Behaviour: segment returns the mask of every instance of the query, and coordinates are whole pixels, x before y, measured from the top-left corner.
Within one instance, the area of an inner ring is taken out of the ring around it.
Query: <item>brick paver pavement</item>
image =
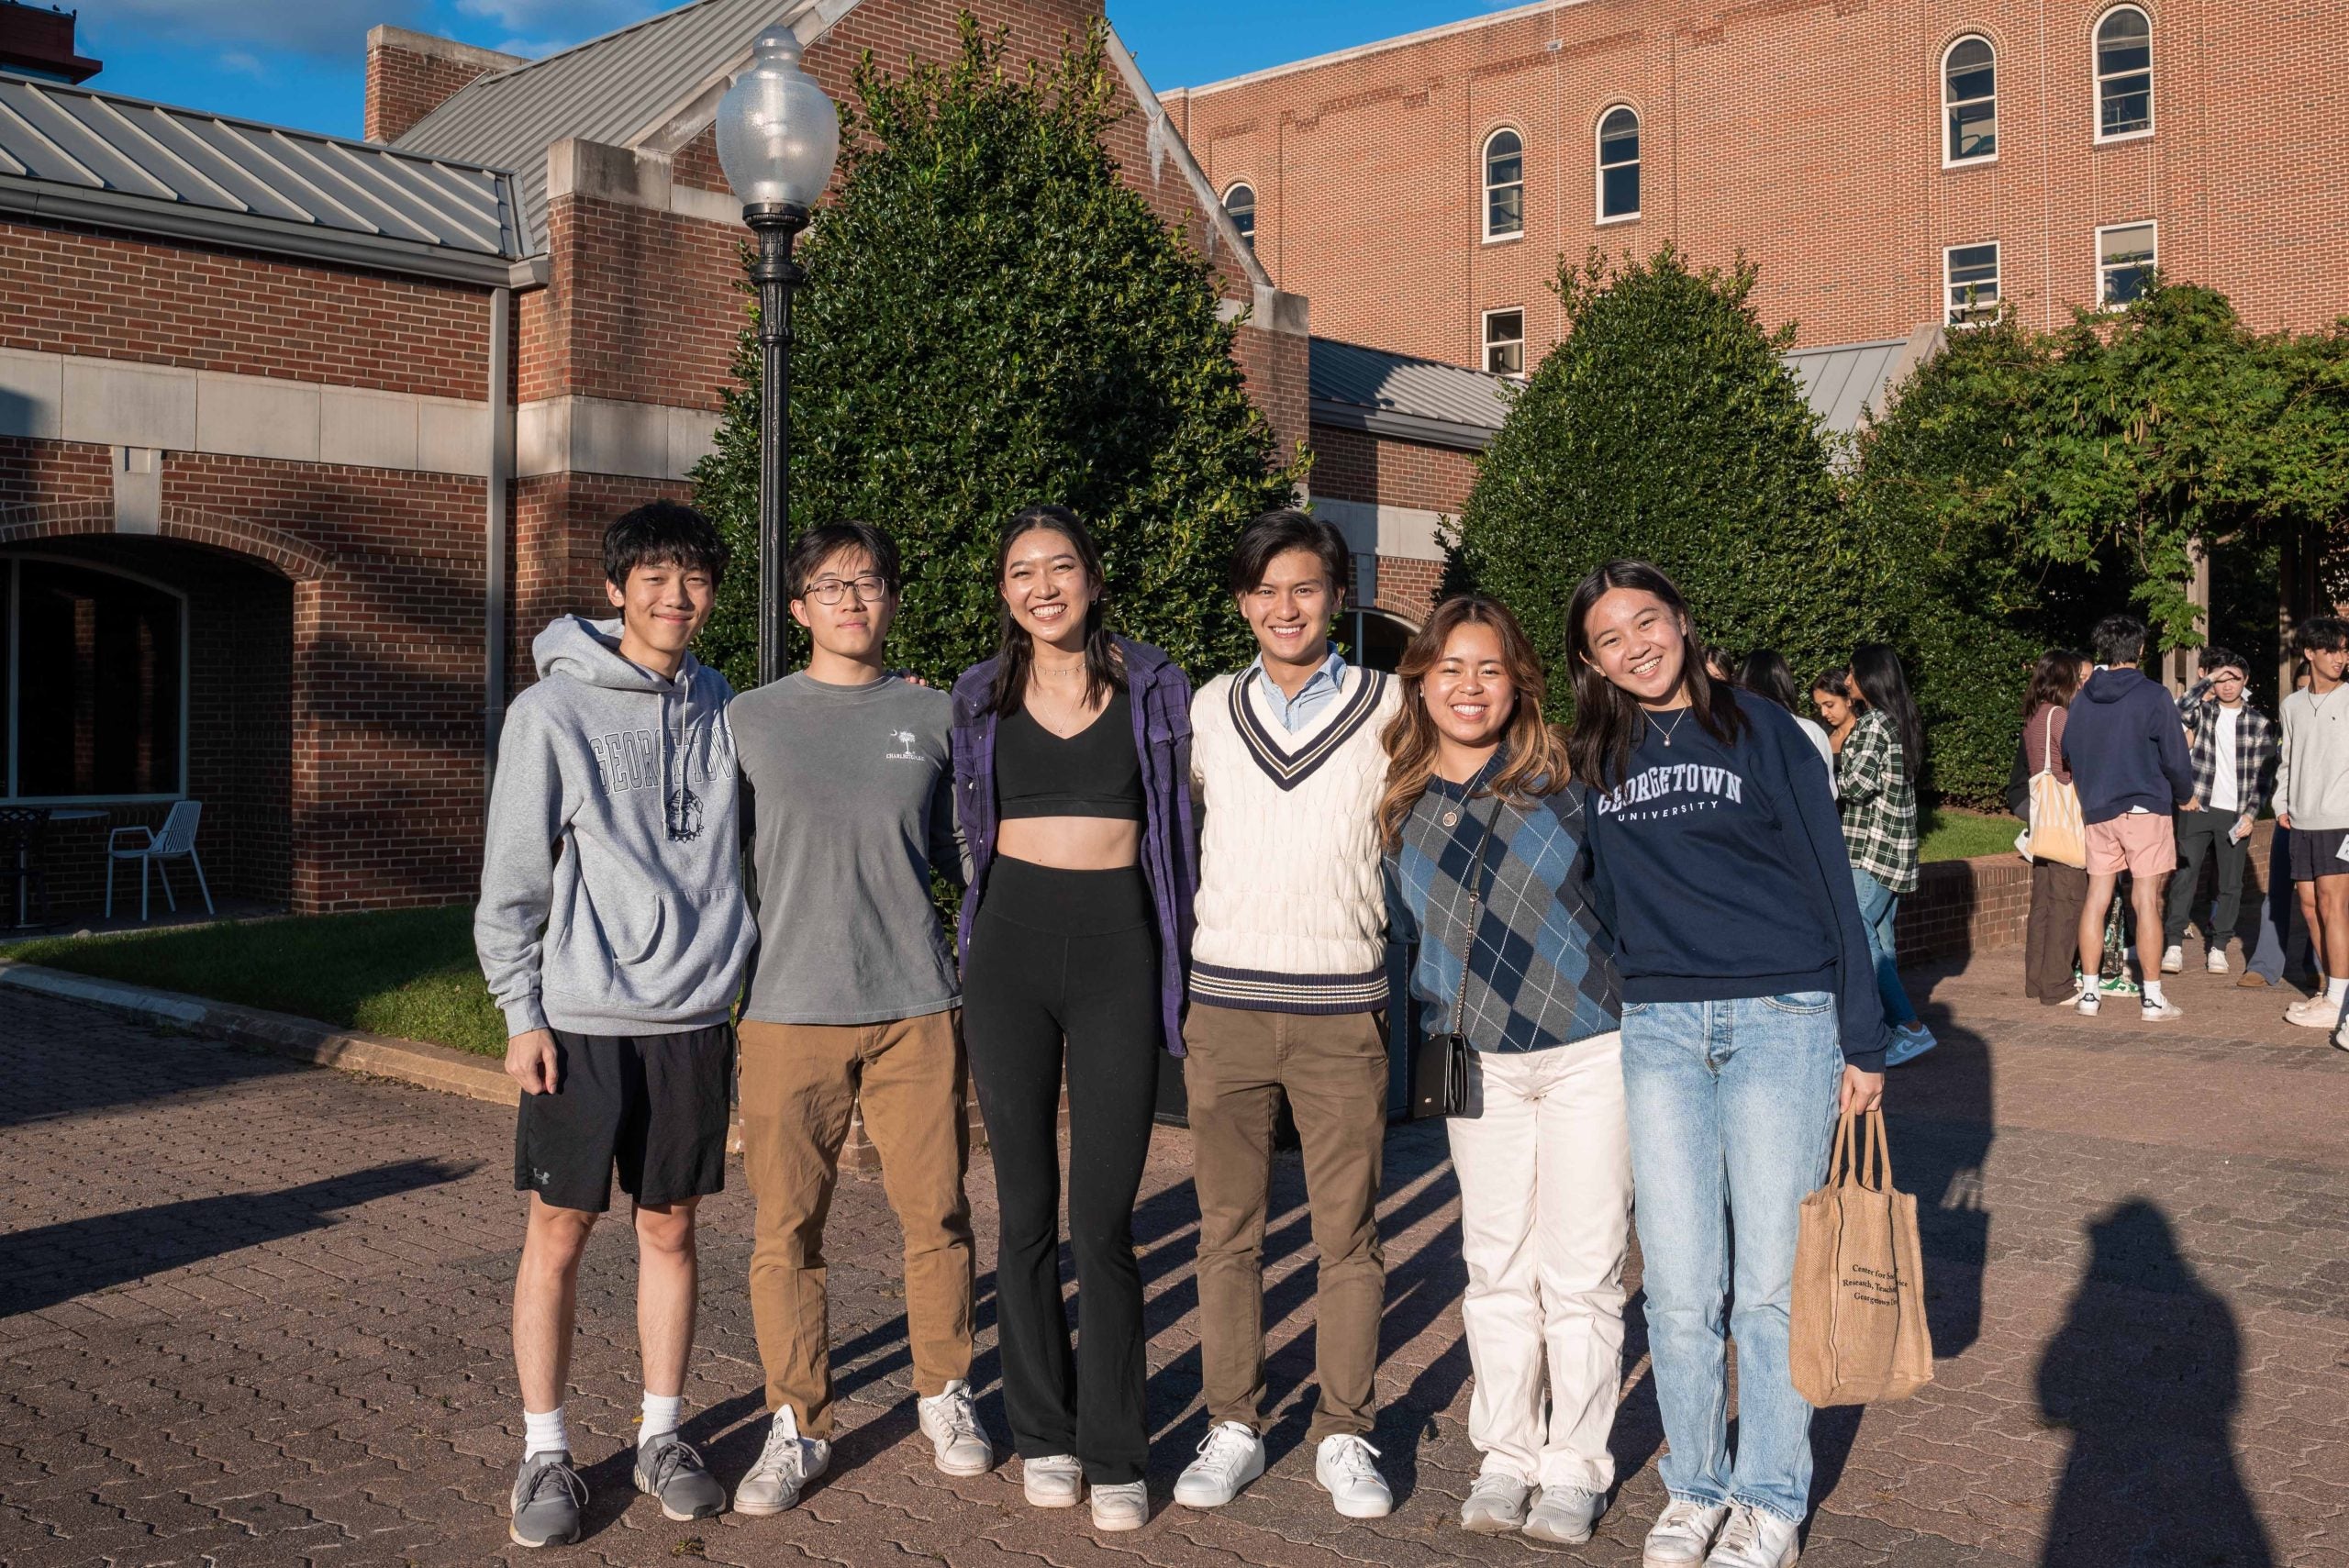
[[[6,1192],[0,1225],[0,1561],[25,1568],[91,1563],[484,1563],[512,1556],[501,1513],[520,1434],[506,1325],[518,1223],[504,1111],[155,1032],[68,1006],[12,996],[0,1027]],[[1893,1079],[1897,1175],[1923,1208],[1940,1381],[1908,1404],[1820,1417],[1814,1565],[2349,1564],[2349,1056],[2278,1019],[2283,998],[2189,973],[2174,985],[2188,1018],[2149,1029],[2121,1007],[2092,1022],[2022,1002],[2011,955],[1919,979],[1943,1048]],[[1401,1501],[1387,1521],[1341,1522],[1313,1487],[1303,1437],[1311,1350],[1310,1252],[1295,1160],[1282,1162],[1270,1245],[1275,1465],[1240,1502],[1213,1515],[1171,1507],[1164,1492],[1201,1433],[1186,1137],[1160,1133],[1136,1226],[1151,1301],[1155,1518],[1140,1533],[1096,1538],[1078,1513],[1038,1514],[1020,1504],[1014,1464],[967,1482],[937,1476],[914,1432],[893,1229],[876,1183],[844,1183],[829,1245],[843,1427],[832,1473],[789,1516],[671,1526],[628,1489],[634,1408],[630,1252],[624,1229],[607,1226],[586,1264],[572,1428],[595,1495],[587,1540],[554,1561],[1123,1565],[1521,1562],[1537,1556],[1628,1565],[1661,1497],[1653,1462],[1661,1439],[1635,1305],[1617,1452],[1625,1482],[1596,1543],[1574,1552],[1464,1536],[1453,1522],[1471,1476],[1454,1197],[1437,1130],[1416,1127],[1391,1138],[1385,1221],[1390,1271],[1379,1442]],[[760,1380],[743,1288],[751,1213],[739,1183],[706,1207],[704,1317],[686,1428],[729,1480],[745,1469],[761,1438]],[[982,1407],[1000,1432],[990,1292],[982,1273]],[[973,1175],[984,1265],[992,1255],[990,1182],[983,1157]]]

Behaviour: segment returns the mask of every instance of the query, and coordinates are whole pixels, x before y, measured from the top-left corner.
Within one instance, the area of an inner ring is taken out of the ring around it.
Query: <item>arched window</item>
[[[6,717],[6,798],[11,801],[175,796],[185,787],[187,626],[186,599],[180,592],[95,563],[28,555],[0,558],[0,604],[9,610],[0,629],[0,688],[13,688],[16,699]]]
[[[2150,133],[2154,128],[2153,87],[2150,21],[2145,12],[2132,6],[2121,6],[2107,13],[2097,26],[2095,60],[2098,99],[2098,138],[2101,139]]]
[[[1993,158],[1997,150],[1996,61],[1994,48],[1983,36],[1972,35],[1955,40],[1944,54],[1943,73],[1945,117],[1944,162],[1952,164]]]
[[[1238,231],[1241,238],[1252,250],[1256,214],[1256,197],[1252,187],[1245,182],[1232,184],[1224,195],[1223,204],[1228,216]]]
[[[1522,139],[1515,130],[1504,128],[1488,136],[1483,151],[1484,236],[1488,240],[1518,236],[1524,232],[1524,172]]]
[[[1637,217],[1641,211],[1640,170],[1640,122],[1637,114],[1629,106],[1616,106],[1601,117],[1597,137],[1598,221],[1603,223]]]

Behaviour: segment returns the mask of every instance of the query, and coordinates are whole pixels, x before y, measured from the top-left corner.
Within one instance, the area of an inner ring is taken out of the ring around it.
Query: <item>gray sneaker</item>
[[[1485,1473],[1478,1474],[1462,1507],[1461,1523],[1463,1529],[1476,1534],[1513,1533],[1524,1528],[1529,1488],[1527,1484],[1507,1473]]]
[[[674,1523],[722,1514],[728,1506],[725,1488],[707,1473],[696,1450],[672,1433],[652,1440],[638,1447],[634,1478],[637,1488],[660,1502],[664,1517]]]
[[[511,1521],[508,1533],[513,1542],[527,1549],[577,1542],[582,1529],[582,1513],[590,1494],[574,1469],[569,1451],[551,1451],[525,1457],[509,1496]]]
[[[1603,1495],[1567,1485],[1542,1486],[1538,1498],[1527,1511],[1521,1532],[1538,1540],[1559,1544],[1575,1545],[1589,1541],[1604,1503]]]

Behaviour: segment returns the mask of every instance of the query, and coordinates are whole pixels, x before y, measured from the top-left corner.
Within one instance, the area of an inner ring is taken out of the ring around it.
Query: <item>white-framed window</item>
[[[1485,141],[1481,161],[1484,198],[1483,238],[1488,241],[1518,238],[1524,233],[1524,157],[1521,135],[1512,128],[1504,128],[1495,130]]]
[[[1521,306],[1484,311],[1482,317],[1482,328],[1485,371],[1490,374],[1520,377],[1524,374],[1524,314]]]
[[[0,659],[6,664],[6,801],[23,803],[176,798],[184,793],[186,777],[189,617],[185,595],[148,579],[67,557],[16,553],[0,557]]]
[[[1629,106],[1616,106],[1602,116],[1596,133],[1596,184],[1597,221],[1601,224],[1635,219],[1641,215],[1640,118]]]
[[[1252,185],[1241,181],[1230,186],[1224,195],[1223,205],[1227,214],[1243,241],[1252,250],[1256,216],[1256,195]]]
[[[1995,319],[1998,312],[1999,270],[1999,244],[1994,241],[1944,248],[1944,272],[1947,324],[1953,328],[1974,327]]]
[[[2158,246],[2157,226],[2154,221],[2100,228],[2096,230],[2099,301],[2106,308],[2120,309],[2132,303],[2141,294],[2157,264]]]
[[[2099,19],[2095,31],[2095,75],[2097,93],[2097,140],[2118,139],[2151,134],[2154,128],[2150,17],[2138,6],[2123,5],[2110,10]]]
[[[1951,43],[1943,61],[1943,94],[1944,111],[1944,166],[1995,160],[1997,150],[1996,52],[1987,38],[1970,34]]]

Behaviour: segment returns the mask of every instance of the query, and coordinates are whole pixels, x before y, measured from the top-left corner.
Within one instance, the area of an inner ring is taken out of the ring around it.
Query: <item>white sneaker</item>
[[[1462,1507],[1461,1523],[1463,1529],[1478,1534],[1513,1533],[1523,1527],[1531,1488],[1525,1483],[1507,1473],[1488,1473],[1478,1474]]]
[[[2184,963],[2182,946],[2174,944],[2165,948],[2159,969],[2164,973],[2182,973]]]
[[[1081,1462],[1073,1455],[1061,1454],[1022,1461],[1022,1482],[1025,1499],[1030,1506],[1041,1508],[1063,1508],[1074,1507],[1085,1493]]]
[[[2337,1029],[2330,1040],[2332,1047],[2349,1052],[2349,1019],[2344,1019],[2343,1023]]]
[[[2232,972],[2226,950],[2223,946],[2214,944],[2209,948],[2206,959],[2206,972],[2211,974],[2223,975]]]
[[[985,1473],[994,1466],[993,1444],[978,1417],[972,1394],[964,1379],[950,1380],[940,1395],[918,1399],[918,1413],[920,1429],[933,1445],[935,1468],[942,1473],[954,1476],[974,1476]]]
[[[1907,1064],[1935,1048],[1938,1041],[1929,1029],[1920,1023],[1896,1027],[1886,1051],[1885,1064],[1887,1069]]]
[[[1148,1522],[1149,1513],[1146,1484],[1140,1480],[1131,1483],[1093,1486],[1090,1493],[1092,1524],[1097,1531],[1114,1532],[1139,1529]]]
[[[1236,1421],[1216,1424],[1197,1447],[1197,1457],[1180,1475],[1174,1491],[1174,1501],[1182,1506],[1199,1508],[1219,1507],[1230,1502],[1243,1487],[1263,1474],[1266,1458],[1262,1441],[1251,1428]]]
[[[1798,1526],[1746,1505],[1737,1504],[1731,1506],[1730,1518],[1710,1554],[1705,1560],[1705,1568],[1791,1568],[1798,1559]]]
[[[1318,1447],[1315,1464],[1315,1482],[1331,1496],[1338,1514],[1350,1518],[1375,1518],[1386,1517],[1393,1506],[1391,1492],[1374,1462],[1380,1452],[1364,1440],[1353,1434],[1336,1434],[1323,1440]]]
[[[1537,1540],[1558,1544],[1577,1545],[1589,1541],[1605,1500],[1603,1494],[1568,1485],[1543,1486],[1537,1502],[1528,1510],[1522,1533]]]
[[[2081,992],[2074,1005],[2078,1014],[2090,1018],[2098,1016],[2100,1006],[2100,994],[2094,984],[2090,984]]]
[[[2176,1005],[2165,999],[2157,1001],[2148,998],[2141,998],[2141,1019],[2144,1022],[2170,1021],[2183,1017],[2183,1009]]]
[[[787,1407],[774,1413],[761,1455],[735,1490],[732,1510],[747,1516],[767,1516],[788,1510],[796,1504],[807,1484],[822,1475],[828,1468],[830,1446],[828,1440],[799,1437],[792,1410]]]
[[[1691,1501],[1675,1500],[1668,1502],[1644,1540],[1642,1568],[1698,1568],[1731,1510],[1728,1505],[1706,1506]]]
[[[2284,1016],[2287,1021],[2303,1027],[2329,1029],[2337,1028],[2342,1017],[2342,1006],[2321,992],[2288,1008]]]

